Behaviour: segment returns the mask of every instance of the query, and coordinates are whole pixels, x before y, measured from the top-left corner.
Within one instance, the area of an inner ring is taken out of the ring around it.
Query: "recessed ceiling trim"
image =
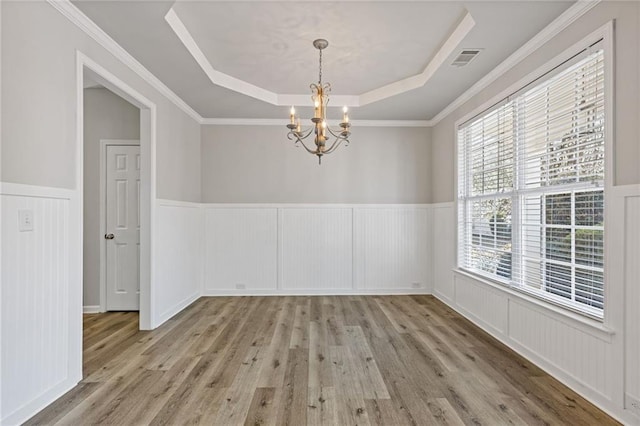
[[[443,44],[425,68],[423,72],[417,75],[410,77],[404,79],[365,93],[360,96],[360,105],[366,105],[392,96],[424,86],[433,75],[445,62],[448,57],[454,52],[456,48],[468,34],[475,25],[475,21],[468,10],[465,15],[448,38]]]
[[[171,8],[164,17],[166,21],[189,52],[194,58],[213,84],[217,85],[277,106],[299,105],[304,106],[312,106],[312,101],[309,95],[278,94],[216,70],[211,64],[173,8]],[[365,105],[407,92],[423,86],[433,75],[453,52],[474,26],[476,22],[467,10],[465,15],[428,64],[422,73],[409,77],[359,95],[352,95],[332,96],[334,105],[345,105],[351,107],[356,107]]]
[[[211,81],[212,83],[240,93],[244,94],[271,104],[278,105],[278,96],[277,94],[216,70],[213,67],[197,44],[184,24],[177,15],[172,7],[164,17],[167,22],[190,53]]]
[[[249,119],[227,118],[204,118],[201,124],[206,125],[218,125],[241,126],[283,126],[283,119]],[[352,120],[351,122],[353,126],[362,127],[432,127],[432,122],[428,120]]]
[[[543,45],[552,39],[562,31],[598,4],[602,0],[579,0],[553,21],[484,77],[477,82],[430,120],[434,126],[473,97],[491,84]]]

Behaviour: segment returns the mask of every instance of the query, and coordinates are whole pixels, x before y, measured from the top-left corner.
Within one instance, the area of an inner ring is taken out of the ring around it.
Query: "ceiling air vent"
[[[460,53],[454,60],[451,65],[456,67],[460,67],[464,66],[468,64],[480,53],[481,49],[463,49]]]

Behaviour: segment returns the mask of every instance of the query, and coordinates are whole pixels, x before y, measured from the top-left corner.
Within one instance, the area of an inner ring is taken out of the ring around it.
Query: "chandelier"
[[[326,109],[329,101],[330,83],[322,83],[322,52],[329,44],[327,40],[322,39],[318,39],[313,42],[313,46],[319,50],[319,74],[318,83],[311,84],[310,87],[312,94],[311,98],[314,105],[314,117],[311,119],[312,125],[309,129],[303,129],[294,107],[292,106],[290,112],[290,123],[286,126],[289,130],[288,139],[294,141],[295,146],[302,145],[306,151],[317,156],[321,165],[322,155],[327,155],[333,152],[344,142],[345,146],[349,144],[350,126],[347,107],[343,107],[343,116],[342,121],[339,125],[340,129],[333,130],[329,126],[326,120]],[[303,141],[313,134],[315,149],[311,148]],[[332,138],[335,139],[331,142],[329,146],[328,141]]]

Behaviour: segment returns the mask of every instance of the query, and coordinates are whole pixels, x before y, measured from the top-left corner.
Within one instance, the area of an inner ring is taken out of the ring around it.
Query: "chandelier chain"
[[[319,49],[319,84],[321,87],[322,83],[322,49]]]

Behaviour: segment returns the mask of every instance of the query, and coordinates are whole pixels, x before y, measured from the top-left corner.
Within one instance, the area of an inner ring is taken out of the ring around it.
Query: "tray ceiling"
[[[337,107],[347,104],[354,106],[352,114],[353,119],[429,120],[567,9],[573,2],[507,1],[494,2],[474,1],[349,2],[193,1],[75,1],[74,4],[202,116],[213,118],[287,118],[288,104],[309,105],[309,84],[318,79],[318,53],[311,43],[315,38],[326,38],[331,43],[323,53],[323,80],[332,83],[332,105]],[[458,53],[464,48],[481,48],[481,54],[467,66],[459,68],[450,65]]]

